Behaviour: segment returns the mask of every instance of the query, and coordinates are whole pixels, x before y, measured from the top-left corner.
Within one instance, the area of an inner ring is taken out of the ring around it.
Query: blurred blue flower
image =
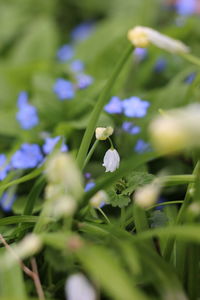
[[[86,179],[90,179],[91,177],[91,173],[88,172],[84,174],[84,175]]]
[[[196,0],[178,0],[176,4],[175,5],[176,10],[178,14],[183,15],[190,15],[195,13],[196,7]]]
[[[166,59],[162,58],[161,58],[157,59],[157,60],[154,66],[154,72],[159,73],[163,72],[166,68],[167,64],[167,63]]]
[[[69,60],[72,59],[73,55],[74,57],[74,49],[71,45],[67,44],[66,44],[61,47],[60,48],[57,52],[57,57],[59,61],[64,62]]]
[[[92,189],[95,185],[96,184],[92,181],[91,181],[86,184],[84,189],[85,191],[86,192]]]
[[[192,84],[192,83],[194,80],[196,76],[196,73],[194,72],[190,74],[185,78],[184,82],[188,84]]]
[[[28,104],[28,93],[25,91],[21,91],[18,96],[17,103],[18,108],[20,108],[27,104]]]
[[[60,100],[71,99],[75,96],[73,84],[69,81],[62,78],[58,78],[53,88],[54,91]]]
[[[91,22],[87,21],[89,22],[84,22],[80,24],[73,29],[71,33],[71,36],[74,41],[82,41],[87,39],[90,35],[94,29],[95,27],[93,22]]]
[[[122,128],[123,130],[133,135],[137,135],[136,134],[140,133],[141,129],[139,126],[133,126],[135,125],[131,122],[125,121],[124,123],[123,121]]]
[[[75,60],[71,62],[70,67],[71,71],[76,73],[78,72],[82,72],[84,69],[84,63],[80,60]]]
[[[8,212],[10,212],[12,209],[13,204],[16,199],[16,196],[12,194],[10,196],[10,194],[6,192],[4,193],[3,194],[0,200],[0,205],[3,211]]]
[[[4,154],[0,154],[0,181],[1,181],[6,178],[7,174],[8,173],[10,169],[10,165],[8,164],[7,163],[7,159],[5,155]]]
[[[77,87],[80,89],[84,89],[91,85],[93,82],[94,81],[92,77],[88,75],[81,73],[79,74],[77,74],[76,77],[77,83]]]
[[[61,137],[59,136],[58,136],[51,138],[49,137],[45,138],[45,142],[43,146],[42,147],[43,150],[45,154],[47,154],[51,153],[56,145],[60,140]],[[61,152],[65,152],[68,151],[68,146],[66,144],[62,143],[60,150]]]
[[[121,114],[122,112],[122,102],[119,97],[115,96],[113,96],[110,100],[107,105],[104,106],[104,110],[108,113],[113,114]]]
[[[144,101],[137,97],[131,97],[127,99],[126,99],[122,102],[122,106],[124,111],[124,114],[128,117],[133,117],[140,118],[145,116],[147,112],[147,110],[150,104],[146,101]]]
[[[14,153],[14,154],[11,159],[11,166],[16,169],[20,169],[33,168],[37,166],[43,159],[43,156],[41,152],[40,147],[36,144],[31,144],[25,143],[23,144],[22,144],[20,149]]]
[[[18,100],[17,105],[19,109],[16,115],[17,122],[18,121],[20,124],[21,128],[28,130],[36,126],[39,122],[38,114],[37,113],[37,109],[32,105],[28,103],[28,96],[26,92],[21,92],[18,97]]]
[[[147,48],[141,48],[137,47],[136,49],[135,47],[134,53],[133,51],[134,55],[138,61],[140,61],[144,60],[147,56],[148,51]]]
[[[149,143],[148,143],[141,139],[139,139],[136,144],[134,148],[134,150],[138,153],[142,153],[147,152],[151,150]]]

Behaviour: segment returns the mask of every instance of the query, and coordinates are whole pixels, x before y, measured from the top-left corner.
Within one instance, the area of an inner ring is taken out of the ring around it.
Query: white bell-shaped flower
[[[105,154],[103,162],[103,166],[106,168],[106,172],[113,172],[119,167],[120,159],[119,155],[116,149],[109,149]]]

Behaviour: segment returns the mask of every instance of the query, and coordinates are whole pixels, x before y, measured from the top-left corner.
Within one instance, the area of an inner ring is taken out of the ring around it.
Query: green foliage
[[[139,138],[150,144],[148,127],[151,120],[159,113],[166,114],[168,109],[182,107],[188,104],[199,102],[200,93],[199,54],[199,32],[200,20],[198,16],[193,15],[182,18],[164,6],[164,0],[101,0],[45,0],[2,0],[0,7],[0,153],[5,153],[9,162],[14,152],[24,143],[38,144],[41,148],[46,136],[61,136],[67,143],[71,155],[76,158],[81,170],[85,162],[85,158],[94,141],[94,131],[96,126],[101,127],[111,126],[115,129],[111,138],[114,146],[118,151],[121,159],[119,169],[111,173],[105,173],[102,166],[103,156],[110,146],[109,141],[100,141],[84,168],[82,178],[85,184],[91,181],[96,184],[91,190],[84,192],[80,199],[73,199],[76,207],[74,213],[63,215],[65,207],[57,208],[56,203],[60,198],[60,182],[53,183],[53,193],[48,194],[49,183],[46,177],[46,165],[42,163],[38,167],[27,170],[11,170],[6,178],[0,182],[0,281],[0,299],[26,300],[39,298],[38,290],[32,279],[23,273],[21,264],[13,260],[13,251],[27,268],[32,268],[30,257],[35,256],[42,288],[46,299],[64,299],[65,282],[73,273],[81,273],[88,278],[96,291],[98,299],[129,300],[196,300],[200,298],[199,281],[200,261],[199,252],[200,248],[199,167],[199,149],[172,156],[162,156],[151,147],[151,151],[137,154],[134,148]],[[146,58],[140,59],[132,53],[133,48],[127,40],[127,31],[137,25],[148,26],[186,43],[191,49],[191,55],[174,55],[150,45]],[[134,96],[149,101],[150,105],[146,116],[142,118],[130,118],[122,114],[109,114],[102,108],[114,94],[124,99]],[[37,108],[40,122],[36,127],[30,130],[23,130],[16,119],[17,105],[17,98],[20,91],[27,91],[29,95],[29,102]],[[161,203],[154,204],[146,210],[134,203],[133,198],[134,192],[160,176],[164,174],[161,184]],[[75,97],[68,101],[60,101],[52,89],[57,78],[69,79],[75,86]],[[92,76],[94,80],[92,85],[84,89],[77,89],[76,76],[70,68],[70,63],[75,60],[82,60],[85,65],[85,73]],[[75,26],[91,20],[94,24],[92,32],[85,40],[73,41],[71,34]],[[23,249],[23,239],[30,233],[36,234],[43,246],[32,255]],[[70,61],[61,63],[56,56],[57,50],[64,44],[71,44],[76,54]],[[106,205],[100,208],[91,207],[90,199],[98,192],[104,190],[109,198]],[[75,182],[74,171],[71,165],[62,175],[70,174],[62,188],[66,204],[70,197],[68,185]],[[121,125],[126,121],[131,122],[142,129],[139,134],[133,135],[123,130]],[[5,192],[17,197],[10,210],[5,208],[2,199]],[[155,67],[159,59],[165,59],[166,67],[158,72]],[[188,82],[188,76],[194,73],[195,77],[192,82]],[[6,241],[7,245],[3,242],[2,235]],[[62,139],[56,149],[60,148]]]

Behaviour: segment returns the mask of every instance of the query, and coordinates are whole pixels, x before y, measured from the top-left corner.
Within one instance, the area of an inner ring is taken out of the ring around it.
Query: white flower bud
[[[101,207],[101,205],[102,205],[108,201],[108,196],[106,192],[102,190],[98,191],[90,200],[90,205],[95,208]]]
[[[200,104],[194,104],[181,109],[178,109],[166,112],[164,116],[160,116],[153,121],[150,125],[150,132],[153,144],[158,151],[162,153],[169,153],[183,150],[191,148],[200,146],[200,132],[199,128],[200,118]]]
[[[114,172],[118,167],[119,169],[120,158],[118,153],[116,149],[109,149],[105,154],[103,162],[103,166],[106,168],[106,172]]]
[[[68,153],[57,153],[52,156],[51,156],[47,162],[46,167],[46,171],[47,177],[50,183],[57,185],[61,185],[66,188],[69,194],[73,195],[75,198],[79,198],[83,191],[82,179],[80,171],[77,166],[75,162],[72,158]]]
[[[147,208],[152,207],[150,206],[154,205],[158,198],[160,191],[160,184],[157,182],[155,181],[151,183],[137,189],[134,195],[134,199],[136,204],[141,207],[146,209]]]
[[[109,127],[100,127],[96,128],[95,135],[96,133],[96,139],[99,140],[105,140],[110,136],[113,134],[113,129],[110,125]]]
[[[83,275],[78,273],[78,274],[71,275],[67,280],[65,285],[65,289],[66,299],[69,300],[95,300],[97,297],[96,292],[94,288],[90,283],[87,278]]]
[[[172,53],[185,53],[189,52],[189,49],[185,44],[178,40],[176,40],[160,33],[152,28],[140,26],[137,26],[132,29],[128,31],[128,39],[133,43],[135,47],[139,47],[144,48],[148,46],[151,43],[156,46]]]

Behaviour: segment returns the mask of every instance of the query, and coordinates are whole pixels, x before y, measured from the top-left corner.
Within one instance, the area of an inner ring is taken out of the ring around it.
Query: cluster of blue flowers
[[[112,114],[125,114],[123,115],[129,118],[144,118],[147,113],[147,111],[150,105],[150,103],[137,97],[132,97],[122,100],[118,97],[117,96],[113,96],[107,105],[105,105],[104,109],[107,113]],[[124,121],[122,124],[122,129],[126,132],[130,134],[135,135],[139,134],[141,132],[141,128],[133,123],[132,121]],[[141,139],[139,139],[136,144],[134,148],[134,150],[138,153],[142,153],[150,150],[150,145]]]
[[[196,11],[197,5],[197,1],[195,0],[178,0],[175,5],[175,8],[178,14],[186,16],[184,15],[191,15],[195,13]]]
[[[88,87],[92,84],[94,80],[91,76],[84,73],[84,67],[85,69],[84,63],[80,60],[73,60],[75,53],[73,45],[69,44],[64,44],[57,52],[57,59],[61,62],[69,62],[69,68],[73,75],[75,83],[72,82],[63,78],[58,78],[54,85],[53,90],[57,96],[61,100],[69,100],[75,98],[75,91],[78,89],[84,89]],[[81,24],[75,28],[72,32],[71,37],[73,42],[83,41],[91,34],[94,29],[94,24],[90,22],[86,22]]]

